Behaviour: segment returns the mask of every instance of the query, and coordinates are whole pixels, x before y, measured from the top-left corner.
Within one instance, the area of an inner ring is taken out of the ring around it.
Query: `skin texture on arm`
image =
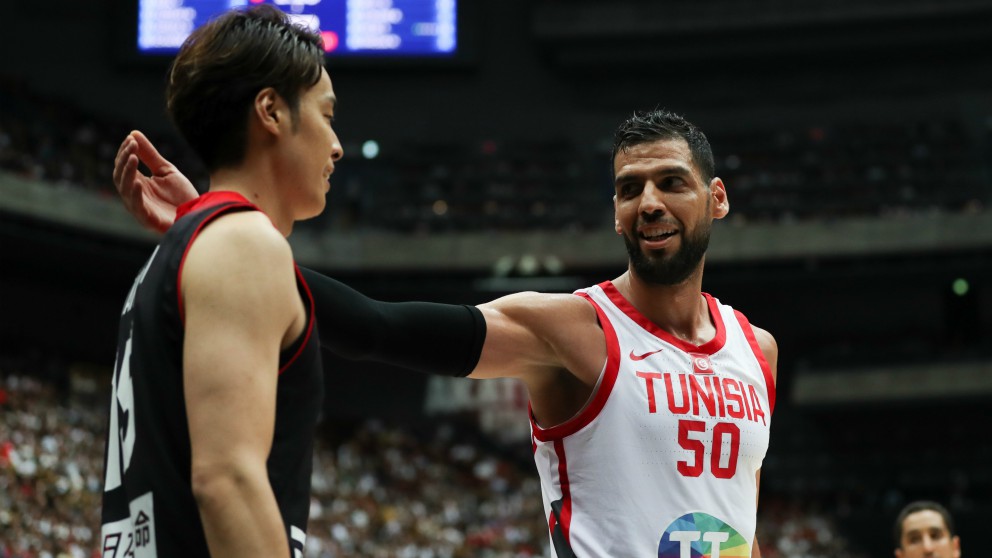
[[[474,378],[516,377],[526,383],[535,417],[542,426],[552,426],[568,419],[584,406],[593,390],[606,360],[606,343],[593,306],[581,297],[569,294],[552,294],[527,292],[510,295],[479,306],[486,320],[486,337],[479,363],[469,377]]]
[[[145,227],[160,232],[167,230],[175,220],[176,209],[182,204],[197,197],[197,193],[191,182],[171,163],[160,155],[152,143],[139,131],[132,131],[123,141],[115,158],[113,180],[125,206],[132,215]],[[151,174],[147,177],[138,170],[139,162],[146,166]]]
[[[773,381],[777,384],[777,370],[778,348],[777,344],[773,336],[767,331],[752,325],[755,336],[768,364],[770,368]],[[761,553],[757,538],[756,536],[753,542],[751,558],[761,558]],[[760,480],[761,470],[756,471],[756,487],[760,490]],[[756,496],[755,506],[758,507],[758,497]]]
[[[183,306],[185,311],[184,384],[192,454],[192,485],[212,557],[285,556],[289,548],[282,519],[268,479],[266,464],[273,437],[279,354],[302,331],[306,316],[296,288],[291,253],[288,244],[260,212],[227,214],[205,228],[189,250],[182,273]]]

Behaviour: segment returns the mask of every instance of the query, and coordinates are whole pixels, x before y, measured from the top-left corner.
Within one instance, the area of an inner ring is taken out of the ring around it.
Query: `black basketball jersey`
[[[182,364],[184,329],[180,292],[180,276],[185,255],[200,230],[210,221],[229,212],[259,210],[237,193],[209,193],[181,208],[176,220],[135,280],[125,303],[121,317],[105,463],[105,485],[103,498],[101,548],[103,558],[183,557],[193,558],[209,556],[200,516],[191,488],[191,451],[184,397]],[[268,477],[279,506],[291,547],[286,554],[296,557],[302,555],[309,509],[314,430],[323,399],[323,379],[313,301],[308,288],[297,268],[297,284],[307,312],[307,327],[296,342],[281,354],[279,374],[273,443],[267,462]]]

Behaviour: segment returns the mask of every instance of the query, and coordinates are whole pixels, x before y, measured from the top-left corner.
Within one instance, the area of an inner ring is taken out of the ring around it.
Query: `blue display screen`
[[[328,56],[351,56],[426,57],[449,58],[458,54],[456,0],[138,0],[137,47],[139,52],[147,54],[174,54],[192,30],[227,10],[258,4],[272,4],[289,14],[294,21],[321,32]]]

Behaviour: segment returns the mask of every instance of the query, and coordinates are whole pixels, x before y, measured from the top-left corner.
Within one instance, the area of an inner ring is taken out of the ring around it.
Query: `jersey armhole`
[[[613,326],[598,303],[591,298],[587,293],[575,293],[589,302],[594,308],[603,331],[607,347],[607,358],[599,380],[587,404],[574,416],[562,423],[548,428],[543,428],[539,426],[534,418],[532,410],[528,403],[528,411],[534,438],[543,442],[557,440],[572,435],[588,425],[597,417],[605,405],[611,394],[618,375],[620,363],[620,351],[618,338]]]
[[[758,363],[763,373],[769,405],[769,414],[773,413],[776,399],[776,385],[771,373],[771,368],[757,340],[752,327],[744,314],[737,310],[733,310],[735,315]]]
[[[303,352],[310,341],[315,328],[315,321],[316,323],[314,300],[308,284],[305,280],[299,268],[294,261],[294,269],[298,290],[303,297],[304,306],[307,319],[307,324],[305,328],[291,345],[281,352],[280,366],[278,373],[280,375],[288,369],[299,357]]]

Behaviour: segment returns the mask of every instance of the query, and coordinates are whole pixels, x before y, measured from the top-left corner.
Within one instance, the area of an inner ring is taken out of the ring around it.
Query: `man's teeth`
[[[649,240],[655,240],[659,239],[666,238],[675,234],[675,231],[668,231],[665,232],[642,233],[642,237]]]

